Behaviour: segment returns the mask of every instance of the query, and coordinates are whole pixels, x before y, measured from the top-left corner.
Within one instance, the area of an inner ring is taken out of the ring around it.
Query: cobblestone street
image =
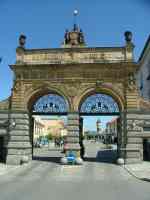
[[[99,144],[91,143],[86,144],[87,154],[91,159],[86,159],[90,161],[85,161],[83,166],[64,166],[59,164],[59,159],[61,155],[58,151],[50,151],[46,148],[37,149],[35,153],[38,156],[40,150],[40,157],[38,157],[34,160],[29,165],[25,165],[12,170],[6,174],[0,176],[0,199],[3,200],[35,200],[46,199],[59,200],[57,199],[65,200],[69,199],[73,200],[78,199],[93,200],[97,199],[114,200],[119,199],[124,200],[128,199],[129,200],[135,199],[140,200],[149,200],[150,183],[140,181],[134,178],[125,171],[123,167],[118,166],[112,163],[100,162],[94,159],[96,154],[99,149]]]

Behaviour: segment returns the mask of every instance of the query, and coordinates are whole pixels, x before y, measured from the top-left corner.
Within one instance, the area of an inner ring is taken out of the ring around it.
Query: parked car
[[[49,144],[49,140],[46,138],[43,137],[39,139],[38,138],[35,142],[34,140],[34,147],[39,148],[43,146],[48,146]]]

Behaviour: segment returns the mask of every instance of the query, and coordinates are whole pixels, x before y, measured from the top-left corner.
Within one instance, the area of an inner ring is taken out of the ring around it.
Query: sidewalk
[[[11,165],[7,165],[2,163],[0,163],[0,176],[3,175],[10,173],[13,171],[18,170],[19,167],[20,169],[20,166]]]
[[[132,175],[137,178],[141,180],[148,181],[150,182],[150,162],[143,161],[141,164],[130,164],[124,165],[124,168]]]

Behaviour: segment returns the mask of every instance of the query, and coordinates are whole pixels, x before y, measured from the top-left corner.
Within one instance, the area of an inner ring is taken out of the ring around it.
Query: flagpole
[[[74,27],[77,27],[77,22],[78,10],[76,8],[73,13],[74,19]]]

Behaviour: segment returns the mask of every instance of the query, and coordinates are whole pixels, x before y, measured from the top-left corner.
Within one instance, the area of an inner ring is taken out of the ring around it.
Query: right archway
[[[81,101],[79,107],[80,122],[79,129],[80,142],[81,152],[80,150],[81,157],[88,161],[92,159],[102,162],[115,162],[120,156],[120,150],[123,145],[123,137],[122,118],[121,114],[122,109],[122,105],[114,98],[110,95],[106,93],[102,92],[93,92],[84,96]]]

